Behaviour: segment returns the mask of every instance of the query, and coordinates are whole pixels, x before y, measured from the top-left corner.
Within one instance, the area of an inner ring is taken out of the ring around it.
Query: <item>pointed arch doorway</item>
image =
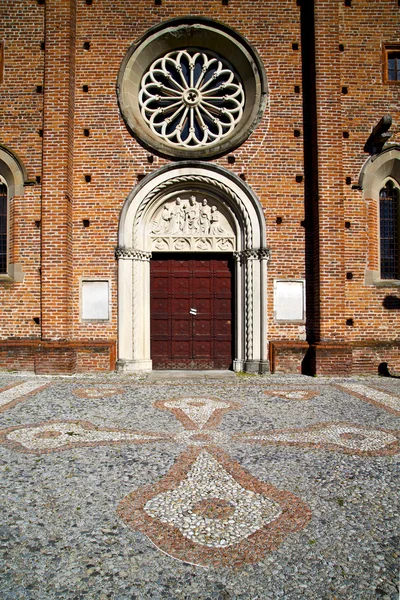
[[[185,312],[186,330],[192,337],[186,343],[186,356],[174,368],[196,368],[196,363],[191,362],[194,342],[193,324],[197,332],[199,307],[189,305],[196,295],[195,290],[199,277],[193,265],[202,257],[210,267],[207,277],[211,296],[206,300],[210,306],[218,293],[216,273],[225,256],[230,266],[231,319],[225,314],[220,320],[230,321],[230,362],[234,371],[268,372],[266,318],[266,283],[268,252],[266,247],[265,222],[261,204],[248,186],[232,173],[221,167],[191,161],[163,168],[146,178],[129,195],[121,212],[119,232],[119,245],[116,251],[118,262],[119,357],[118,369],[130,371],[147,371],[155,368],[171,368],[173,364],[159,361],[160,343],[153,360],[154,345],[151,341],[153,329],[159,336],[163,326],[164,346],[173,344],[172,324],[175,315],[179,315],[179,306],[171,301],[171,266],[157,284],[163,291],[159,297],[154,297],[154,285],[151,273],[165,267],[164,260],[186,264],[183,269],[192,273],[190,277],[181,277],[181,284],[191,286],[181,312]],[[208,325],[210,336],[203,338],[203,348],[214,345],[211,354],[217,358],[217,346],[210,337],[215,336],[218,311],[213,307]],[[164,323],[158,328],[154,325],[156,310],[164,314]],[[210,360],[208,368],[225,368]],[[204,361],[199,361],[197,368],[207,368]],[[185,351],[182,343],[181,354]]]

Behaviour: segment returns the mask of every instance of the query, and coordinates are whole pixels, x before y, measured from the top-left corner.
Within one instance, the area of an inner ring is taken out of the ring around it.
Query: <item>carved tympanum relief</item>
[[[227,218],[215,204],[211,204],[207,198],[198,199],[192,194],[189,198],[177,197],[164,203],[157,211],[150,226],[150,231],[153,251],[235,251],[235,236],[232,227]]]

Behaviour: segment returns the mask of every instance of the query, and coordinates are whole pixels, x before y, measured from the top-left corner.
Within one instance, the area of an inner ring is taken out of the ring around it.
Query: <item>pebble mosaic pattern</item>
[[[76,397],[89,399],[106,398],[116,395],[123,394],[124,390],[122,388],[109,386],[104,386],[100,387],[80,387],[73,389],[73,393]]]
[[[48,386],[48,384],[39,383],[36,381],[28,381],[9,386],[0,390],[0,412],[7,410],[25,399],[29,395],[36,393]]]
[[[193,464],[186,477],[176,489],[158,495],[148,501],[144,507],[145,512],[150,516],[177,527],[184,536],[194,542],[211,547],[226,547],[236,543],[262,528],[266,524],[280,516],[282,512],[279,504],[261,495],[245,489],[209,454],[203,451]],[[225,508],[232,507],[232,514],[228,513],[225,518],[216,512],[215,517],[212,513],[213,504],[218,506],[219,501],[224,502]],[[208,516],[199,514],[198,505],[208,501]]]
[[[19,453],[32,454],[47,454],[84,447],[144,445],[153,444],[164,447],[182,445],[188,448],[175,459],[172,467],[157,480],[138,487],[119,502],[117,514],[131,529],[144,533],[158,549],[174,558],[194,565],[237,568],[263,560],[268,553],[279,548],[287,536],[304,529],[312,517],[311,509],[298,495],[260,480],[252,475],[220,448],[269,445],[325,450],[358,456],[384,457],[398,452],[400,432],[379,427],[370,427],[350,422],[326,422],[304,427],[245,432],[233,431],[226,427],[217,428],[227,414],[244,408],[244,402],[233,402],[225,397],[188,395],[177,397],[166,397],[153,403],[154,408],[169,412],[177,418],[183,427],[182,431],[138,431],[129,429],[99,427],[86,420],[61,420],[9,427],[0,431],[0,444]],[[397,401],[396,395],[356,383],[335,386],[393,412]],[[90,402],[125,394],[128,388],[105,385],[101,386],[75,386],[72,390],[74,397]],[[320,395],[320,388],[289,387],[263,389],[261,394],[294,402],[313,399]],[[47,386],[35,381],[3,389],[0,394],[7,394],[4,407]]]
[[[203,429],[207,424],[207,427],[214,427],[219,424],[224,414],[241,406],[239,403],[222,401],[218,398],[210,397],[181,397],[172,399],[165,401],[154,402],[154,406],[163,410],[168,410],[172,412],[177,419],[181,421],[185,428],[190,429]]]
[[[295,429],[261,433],[239,434],[236,439],[253,443],[292,445],[313,447],[317,449],[327,449],[359,454],[375,455],[393,454],[399,452],[399,441],[400,433],[395,431],[387,431],[375,429],[344,423],[319,424],[302,430]]]
[[[172,436],[162,433],[151,433],[98,428],[87,422],[79,422],[68,421],[64,422],[49,422],[38,425],[31,425],[0,431],[0,443],[19,451],[38,453],[37,454],[70,449],[76,447],[93,446],[124,443],[128,444],[165,441],[173,441]]]
[[[381,408],[385,409],[393,414],[400,415],[400,396],[381,391],[362,384],[350,383],[352,384],[342,385],[338,386],[339,388]]]
[[[320,424],[303,429],[278,430],[271,432],[243,433],[232,436],[225,432],[208,429],[183,431],[175,434],[160,432],[145,432],[96,427],[88,421],[55,421],[0,430],[0,444],[21,452],[46,453],[70,449],[74,447],[120,444],[135,444],[165,442],[174,443],[182,443],[188,446],[196,446],[223,445],[233,441],[266,444],[303,446],[357,454],[376,455],[394,454],[398,452],[400,432],[368,428],[347,423],[334,423]]]
[[[119,505],[118,514],[130,527],[144,532],[158,548],[176,558],[198,565],[219,567],[224,566],[236,567],[261,560],[266,553],[278,547],[286,536],[305,527],[311,517],[311,512],[307,505],[291,493],[263,483],[249,474],[217,447],[210,447],[206,450],[192,449],[181,455],[172,468],[160,482],[150,485],[131,493]]]
[[[286,388],[276,389],[269,389],[264,392],[266,396],[277,397],[282,398],[291,401],[295,400],[302,401],[309,400],[318,396],[320,391],[308,390],[290,389],[290,387]]]

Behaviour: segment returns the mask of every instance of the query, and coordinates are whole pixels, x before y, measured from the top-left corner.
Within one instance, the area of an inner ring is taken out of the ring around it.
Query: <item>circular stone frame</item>
[[[262,62],[256,51],[239,33],[223,24],[210,19],[198,17],[185,17],[167,21],[148,30],[144,36],[130,47],[121,65],[117,83],[117,95],[121,114],[128,129],[138,142],[147,149],[166,158],[179,159],[206,159],[215,158],[233,150],[239,146],[250,136],[264,113],[267,96],[267,82]],[[180,147],[169,142],[153,132],[142,116],[139,104],[139,95],[142,79],[152,63],[158,58],[174,50],[189,48],[193,47],[214,52],[231,63],[243,83],[246,99],[241,121],[230,134],[215,142],[204,146]]]

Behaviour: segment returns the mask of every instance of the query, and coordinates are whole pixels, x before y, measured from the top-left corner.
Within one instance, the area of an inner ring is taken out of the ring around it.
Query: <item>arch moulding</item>
[[[235,175],[220,166],[191,161],[164,167],[144,179],[127,197],[120,215],[118,246],[115,253],[118,263],[118,311],[119,315],[118,338],[119,355],[118,369],[129,371],[147,371],[152,369],[150,342],[150,262],[153,252],[231,252],[235,258],[235,332],[233,366],[235,371],[268,372],[266,319],[267,309],[266,281],[269,252],[266,243],[265,219],[261,204],[248,185]]]
[[[388,178],[393,179],[400,187],[400,146],[397,144],[388,144],[383,151],[368,158],[361,169],[358,182],[363,192],[364,199],[367,205],[369,231],[368,242],[368,259],[367,266],[365,270],[365,285],[377,285],[386,287],[391,286],[399,286],[398,280],[394,280],[380,279],[380,265],[379,248],[380,244],[379,217],[379,205],[380,191]]]

